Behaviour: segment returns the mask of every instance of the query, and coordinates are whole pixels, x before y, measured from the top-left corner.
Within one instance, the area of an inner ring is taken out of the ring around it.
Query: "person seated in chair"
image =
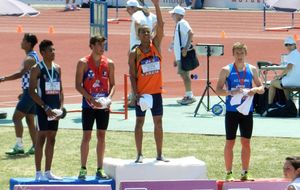
[[[284,90],[284,92],[286,100],[290,99],[289,98],[289,91],[286,87],[300,87],[300,81],[298,78],[300,75],[300,54],[298,50],[297,51],[297,46],[295,40],[291,37],[287,37],[284,42],[284,44],[288,52],[288,54],[286,58],[286,67],[282,74],[277,77],[273,80],[271,82],[269,88],[268,100],[269,108],[273,106],[273,101],[275,96],[276,90],[276,89],[280,89]]]

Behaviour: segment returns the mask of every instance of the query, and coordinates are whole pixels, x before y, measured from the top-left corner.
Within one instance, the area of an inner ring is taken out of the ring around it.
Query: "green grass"
[[[208,172],[209,179],[223,179],[224,175],[224,162],[223,158],[224,136],[211,136],[191,134],[165,133],[164,138],[164,155],[169,158],[176,158],[190,156],[194,156],[207,164]],[[275,178],[282,177],[282,172],[283,162],[286,156],[295,155],[299,154],[300,139],[286,138],[271,138],[253,137],[252,144],[251,173],[256,178]],[[0,190],[9,189],[9,179],[12,177],[33,177],[35,173],[34,156],[29,156],[9,157],[4,154],[15,142],[14,131],[12,127],[1,127],[0,134]],[[80,146],[82,131],[78,130],[59,129],[56,144],[52,170],[58,175],[65,176],[77,176],[80,166]],[[108,131],[106,139],[106,151],[105,156],[110,157],[126,159],[135,159],[135,153],[134,136],[133,132],[124,132]],[[153,137],[153,133],[144,133],[143,153],[146,158],[155,158],[155,143]],[[94,175],[96,168],[96,160],[95,153],[96,137],[94,131],[90,146],[90,153],[88,161],[88,175]],[[234,166],[233,170],[235,175],[239,175],[241,162],[240,161],[240,144],[237,140],[234,152]],[[27,130],[24,130],[25,138],[24,140],[26,148],[30,148],[30,142]]]

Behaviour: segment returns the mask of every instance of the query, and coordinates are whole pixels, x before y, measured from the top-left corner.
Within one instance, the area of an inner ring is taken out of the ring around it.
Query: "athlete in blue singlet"
[[[220,73],[217,85],[216,91],[218,95],[222,96],[226,96],[226,111],[225,122],[226,138],[226,142],[224,150],[224,155],[226,171],[226,176],[225,180],[230,181],[234,180],[232,170],[233,154],[233,150],[235,142],[237,130],[239,126],[240,131],[242,150],[241,158],[242,162],[242,171],[240,179],[243,180],[253,180],[248,172],[250,160],[250,155],[251,151],[250,144],[250,140],[252,135],[253,125],[253,114],[252,116],[253,108],[251,99],[246,103],[250,102],[250,109],[248,109],[248,114],[237,110],[237,107],[243,104],[246,98],[251,98],[255,93],[262,94],[264,93],[264,88],[259,78],[257,68],[245,62],[245,58],[247,54],[247,47],[243,44],[238,42],[233,45],[232,51],[234,58],[234,63],[223,67]],[[231,103],[232,96],[241,97],[241,101],[239,104],[232,106]],[[252,87],[252,81],[254,82],[257,87]],[[226,88],[223,87],[226,85]]]
[[[43,40],[39,46],[40,52],[44,60],[33,67],[30,77],[30,83],[29,92],[32,98],[37,104],[37,134],[35,159],[36,171],[36,181],[45,180],[58,180],[63,179],[54,175],[51,171],[52,160],[54,152],[55,139],[58,127],[60,117],[55,114],[54,109],[61,109],[63,106],[63,93],[61,79],[61,67],[53,62],[55,57],[55,50],[52,41],[48,40]],[[45,173],[41,172],[41,163],[43,155],[43,148],[45,143],[45,146],[45,168]]]
[[[32,66],[39,62],[39,60],[37,52],[33,50],[34,46],[36,45],[38,41],[36,36],[30,33],[26,33],[23,38],[21,45],[21,47],[25,52],[26,56],[22,64],[20,71],[4,77],[0,77],[0,82],[8,81],[17,79],[22,78],[22,86],[23,92],[16,107],[13,117],[13,121],[15,126],[16,140],[16,145],[10,150],[5,154],[11,155],[24,154],[23,138],[23,129],[22,120],[25,116],[32,142],[32,146],[27,152],[27,154],[34,154],[35,150],[34,148],[36,132],[34,124],[35,104],[29,95],[28,90],[29,86],[30,70]]]

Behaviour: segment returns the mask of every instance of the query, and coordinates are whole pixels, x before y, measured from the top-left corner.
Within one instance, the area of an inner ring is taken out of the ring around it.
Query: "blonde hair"
[[[240,42],[236,42],[236,44],[235,42],[232,48],[232,52],[233,54],[235,50],[244,50],[246,54],[247,52],[247,46],[244,44]]]

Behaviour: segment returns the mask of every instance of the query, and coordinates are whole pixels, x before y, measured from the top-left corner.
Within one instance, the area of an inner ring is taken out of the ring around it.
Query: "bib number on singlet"
[[[48,95],[60,94],[61,89],[60,88],[60,82],[46,82],[45,85],[45,93]]]
[[[150,62],[142,65],[142,69],[143,73],[153,72],[155,71],[159,71],[160,69],[160,62],[158,61],[153,61],[155,62]]]

